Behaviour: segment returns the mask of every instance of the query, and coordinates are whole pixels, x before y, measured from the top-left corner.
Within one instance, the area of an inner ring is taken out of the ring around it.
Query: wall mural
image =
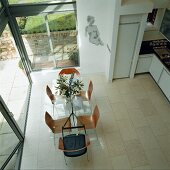
[[[100,45],[104,45],[104,44],[100,38],[100,34],[96,25],[94,25],[95,19],[93,16],[87,16],[87,21],[89,25],[87,25],[85,29],[85,33],[86,37],[88,34],[89,38],[89,42],[93,43],[91,44]]]

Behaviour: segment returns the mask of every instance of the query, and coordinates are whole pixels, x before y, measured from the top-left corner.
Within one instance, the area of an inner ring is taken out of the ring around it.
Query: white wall
[[[81,72],[86,74],[87,73],[104,73],[105,71],[107,58],[108,58],[106,53],[107,47],[106,48],[107,42],[108,33],[107,30],[108,24],[107,19],[108,15],[107,12],[107,8],[108,4],[106,0],[77,0],[77,7],[78,27],[78,38],[79,42],[80,58],[80,64]],[[88,24],[87,22],[87,18],[88,14],[95,17],[95,23],[93,24],[97,25],[98,29],[100,33],[100,37],[104,43],[104,45],[103,46],[99,45],[97,46],[89,42],[89,38],[85,36],[85,28]]]

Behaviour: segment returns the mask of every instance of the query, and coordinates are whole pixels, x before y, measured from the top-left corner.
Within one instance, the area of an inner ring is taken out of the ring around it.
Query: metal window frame
[[[0,95],[0,110],[3,116],[4,117],[8,124],[11,128],[15,134],[19,141],[18,143],[13,150],[4,163],[1,168],[2,169],[4,169],[10,160],[16,152],[22,145],[24,140],[24,133],[23,133],[13,117],[13,115],[9,110],[2,98]]]

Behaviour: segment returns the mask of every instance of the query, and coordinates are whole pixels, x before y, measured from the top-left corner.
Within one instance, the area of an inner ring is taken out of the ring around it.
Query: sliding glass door
[[[77,42],[76,19],[75,12],[59,12],[61,13],[46,14],[34,16],[17,17],[17,21],[20,32],[29,58],[31,64],[32,70],[36,70],[54,68],[58,68],[74,66],[79,66],[79,56]]]
[[[21,148],[24,138],[24,136],[14,119],[13,116],[13,115],[8,109],[6,105],[1,96],[0,97],[0,168],[3,169],[4,169],[9,162],[11,158],[16,159],[19,149],[20,148]],[[16,168],[15,160],[14,162],[9,165],[11,166],[8,166],[8,169],[14,169],[14,167]]]

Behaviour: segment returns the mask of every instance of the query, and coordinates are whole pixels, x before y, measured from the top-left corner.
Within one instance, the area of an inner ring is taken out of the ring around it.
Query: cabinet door
[[[158,84],[170,102],[170,74],[167,70],[163,69],[163,71],[159,80],[159,83]]]
[[[116,55],[115,64],[115,66],[113,78],[120,78],[129,77],[130,73],[131,65],[133,58],[136,42],[136,41],[138,34],[139,23],[135,23],[131,24],[130,23],[128,24],[120,24],[119,27],[118,39]]]
[[[155,55],[153,55],[152,64],[151,62],[150,70],[149,70],[151,74],[152,75],[156,82],[158,82],[159,79],[162,71],[163,69],[163,65]]]
[[[137,63],[136,73],[142,73],[149,72],[150,67],[152,60],[152,55],[147,56],[149,55],[142,56],[144,55],[140,56],[139,55],[138,65]]]

